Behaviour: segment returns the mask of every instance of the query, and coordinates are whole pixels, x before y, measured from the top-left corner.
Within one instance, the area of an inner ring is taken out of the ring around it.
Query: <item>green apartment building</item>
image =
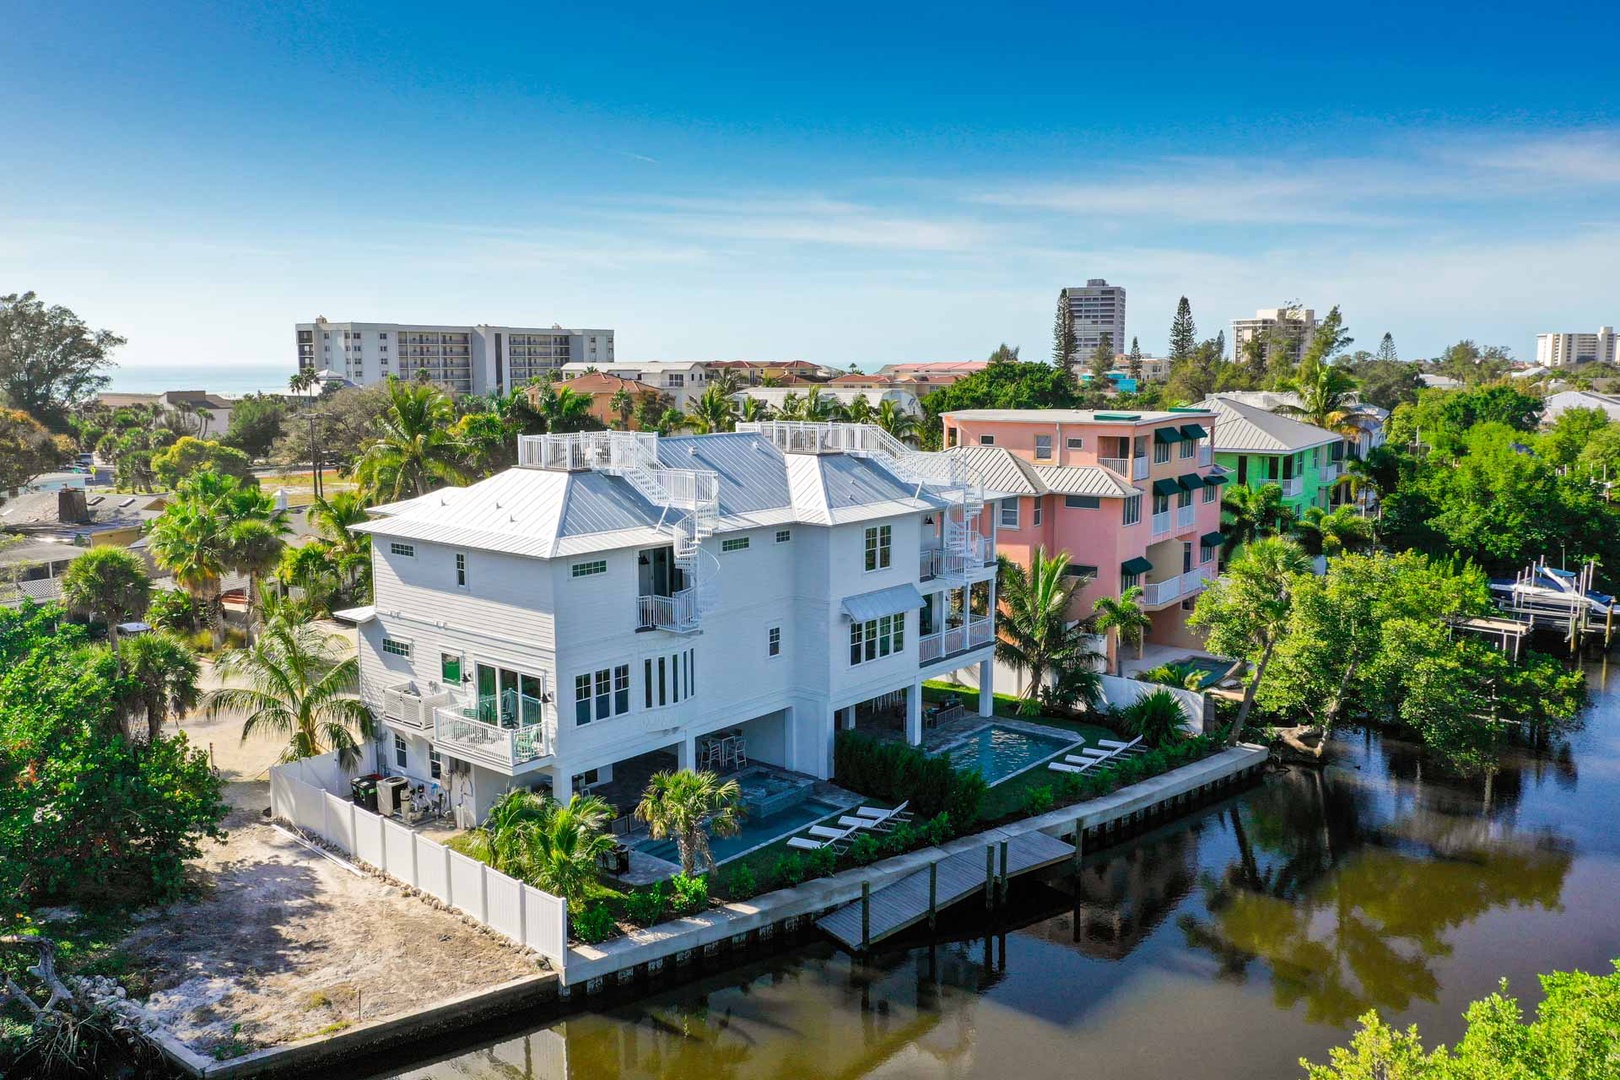
[[[1215,394],[1195,406],[1217,413],[1213,441],[1215,463],[1226,470],[1234,483],[1256,489],[1273,482],[1282,489],[1284,502],[1298,515],[1311,506],[1329,508],[1341,501],[1334,494],[1344,477],[1346,443],[1340,435],[1255,406]]]

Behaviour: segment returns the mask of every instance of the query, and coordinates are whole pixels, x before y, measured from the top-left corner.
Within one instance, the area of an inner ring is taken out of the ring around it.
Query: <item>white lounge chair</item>
[[[1115,740],[1098,739],[1098,745],[1113,751],[1117,754],[1138,753],[1147,753],[1147,747],[1140,745],[1144,740],[1139,736],[1127,743],[1123,743]]]
[[[1051,770],[1068,773],[1082,773],[1087,771],[1095,765],[1099,759],[1090,759],[1084,764],[1070,764],[1065,762],[1053,761],[1049,762],[1047,767]]]
[[[790,838],[787,842],[787,847],[803,850],[818,850],[827,845],[824,842],[795,836]]]
[[[812,836],[830,840],[841,838],[849,832],[848,828],[841,829],[820,825],[813,825],[806,831]]]

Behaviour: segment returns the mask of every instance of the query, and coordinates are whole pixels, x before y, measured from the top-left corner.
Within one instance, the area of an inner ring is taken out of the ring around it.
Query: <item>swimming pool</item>
[[[945,748],[956,769],[977,768],[991,786],[1032,765],[1052,757],[1064,749],[1080,742],[1079,737],[1069,738],[1032,733],[998,724],[992,724],[980,729],[962,741]]]
[[[777,812],[758,817],[748,816],[743,819],[739,833],[729,837],[711,837],[710,846],[716,862],[724,862],[754,848],[795,832],[822,819],[841,812],[841,807],[813,798],[807,798]],[[639,844],[637,851],[673,863],[680,862],[678,846],[672,838]]]

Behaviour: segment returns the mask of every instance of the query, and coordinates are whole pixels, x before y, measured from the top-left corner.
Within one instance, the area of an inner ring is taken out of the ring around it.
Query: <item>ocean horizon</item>
[[[115,367],[108,372],[111,381],[106,388],[109,392],[132,393],[157,393],[176,390],[198,390],[238,396],[261,391],[285,392],[294,370],[291,364],[196,364],[192,365],[132,365]]]

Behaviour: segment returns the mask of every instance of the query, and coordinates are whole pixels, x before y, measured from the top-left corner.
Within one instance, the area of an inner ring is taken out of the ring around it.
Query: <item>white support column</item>
[[[979,662],[979,716],[988,718],[994,714],[994,690],[993,683],[994,661],[990,659]]]
[[[908,688],[906,699],[906,737],[909,744],[914,746],[921,745],[923,740],[922,709],[923,685],[920,678]]]
[[[695,736],[691,734],[684,734],[677,747],[678,768],[682,770],[696,770],[697,764],[695,741]]]
[[[565,766],[554,766],[552,772],[552,795],[560,803],[567,804],[572,797],[572,775]]]
[[[841,729],[849,731],[855,730],[857,714],[856,707],[853,705],[838,711]]]

